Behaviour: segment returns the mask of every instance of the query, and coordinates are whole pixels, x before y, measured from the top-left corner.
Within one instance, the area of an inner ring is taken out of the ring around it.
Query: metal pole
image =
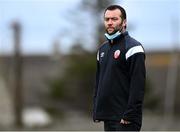
[[[21,28],[20,24],[18,22],[14,22],[12,26],[14,31],[14,44],[15,48],[14,61],[15,59],[14,64],[15,62],[14,66],[15,80],[14,84],[15,82],[14,88],[15,86],[14,91],[14,103],[15,119],[15,125],[18,127],[22,127],[22,103],[23,105],[22,98],[22,60],[20,48],[20,42]]]

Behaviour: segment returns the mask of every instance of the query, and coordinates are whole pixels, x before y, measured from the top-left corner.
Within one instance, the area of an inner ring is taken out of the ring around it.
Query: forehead
[[[120,17],[121,15],[121,11],[118,9],[114,9],[116,10],[108,10],[105,12],[104,17]]]

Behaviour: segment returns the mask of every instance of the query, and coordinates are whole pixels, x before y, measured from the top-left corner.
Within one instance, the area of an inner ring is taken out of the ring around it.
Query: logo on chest
[[[120,53],[120,50],[116,50],[114,53],[114,59],[118,59],[120,55],[121,51]]]
[[[101,52],[100,56],[101,58],[105,56],[103,55],[106,53],[102,52]]]

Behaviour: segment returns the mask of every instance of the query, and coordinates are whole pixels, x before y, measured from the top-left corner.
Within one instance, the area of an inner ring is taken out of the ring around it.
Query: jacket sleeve
[[[145,53],[143,52],[139,52],[141,53],[137,53],[131,56],[127,59],[127,63],[129,68],[130,82],[129,95],[128,99],[128,103],[126,111],[124,112],[123,119],[132,122],[141,119],[142,115],[142,108],[144,96],[145,80],[146,73],[145,64]]]
[[[100,71],[99,62],[99,52],[98,50],[97,57],[97,65],[96,72],[95,83],[93,95],[93,110],[94,112],[95,102],[97,94],[98,87],[99,81],[99,69]]]
[[[99,80],[99,61],[97,61],[97,65],[96,76],[95,82],[94,93],[94,97],[93,95],[94,101],[97,95],[98,86]]]

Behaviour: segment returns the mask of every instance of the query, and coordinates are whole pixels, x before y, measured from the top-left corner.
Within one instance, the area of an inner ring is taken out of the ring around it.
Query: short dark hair
[[[108,6],[105,10],[104,13],[104,15],[107,10],[112,10],[119,9],[121,11],[122,17],[121,15],[122,19],[126,19],[126,12],[124,8],[118,5],[112,5]]]

